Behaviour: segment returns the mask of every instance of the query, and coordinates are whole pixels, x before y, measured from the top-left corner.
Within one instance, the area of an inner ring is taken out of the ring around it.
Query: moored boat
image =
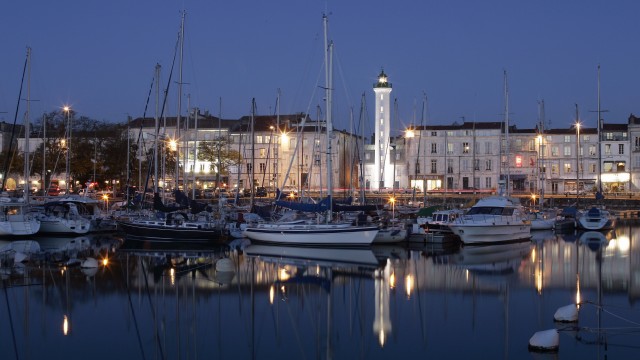
[[[578,228],[589,231],[593,231],[608,230],[613,227],[613,218],[607,210],[599,208],[594,206],[587,211],[582,213],[578,215],[577,224]]]
[[[449,225],[453,233],[459,236],[461,240],[464,244],[487,244],[528,240],[531,238],[531,224],[526,215],[521,205],[515,203],[513,199],[501,196],[492,196],[481,199],[464,215],[457,218],[454,222]]]

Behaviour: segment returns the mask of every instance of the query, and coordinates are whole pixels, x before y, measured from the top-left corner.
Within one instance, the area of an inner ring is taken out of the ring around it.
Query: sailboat
[[[325,219],[309,220],[263,223],[248,227],[244,232],[245,236],[252,240],[269,243],[303,245],[363,246],[371,245],[379,229],[374,226],[355,226],[350,223],[332,222],[332,216],[333,210],[332,197],[333,179],[331,146],[332,136],[332,91],[331,65],[330,61],[333,44],[328,42],[327,35],[327,28],[328,20],[327,16],[323,15],[325,52],[326,112],[327,168],[327,198],[318,204],[299,204],[313,206],[316,212],[326,212]]]
[[[589,231],[609,230],[613,228],[613,217],[609,212],[602,207],[598,206],[594,206],[585,212],[583,212],[578,215],[577,224],[578,228]],[[598,191],[596,194],[596,200],[600,200],[604,198],[602,194],[602,172],[601,168],[602,164],[601,153],[601,121],[600,98],[600,67],[598,64],[598,93],[597,116],[598,157]],[[576,193],[579,194],[578,190]]]
[[[156,117],[156,129],[154,156],[154,189],[153,208],[156,212],[155,218],[123,219],[117,221],[117,227],[126,234],[128,239],[141,240],[177,242],[219,242],[227,240],[222,231],[222,220],[217,220],[209,207],[205,204],[201,204],[189,199],[185,194],[178,189],[178,181],[180,174],[178,165],[175,172],[176,186],[174,193],[176,201],[176,206],[168,206],[164,204],[158,190],[158,144],[159,140],[158,131],[159,126]],[[182,92],[181,88],[182,80],[182,56],[180,62],[180,78],[178,82],[178,101],[176,123],[176,133],[179,138]],[[184,29],[185,13],[183,13],[181,23],[179,38],[180,47],[176,49],[181,53],[184,45]],[[180,162],[178,150],[177,153],[176,166]]]
[[[9,198],[7,194],[3,193],[0,197],[0,236],[27,236],[32,235],[38,232],[40,228],[40,223],[33,215],[28,212],[29,208],[29,191],[27,182],[24,191],[24,197],[19,199]],[[29,149],[29,141],[28,137],[29,131],[29,121],[30,87],[28,82],[27,93],[27,108],[24,122],[25,130],[25,145],[24,178],[28,180],[29,170],[29,163],[28,159]],[[31,48],[28,47],[23,73],[29,68],[29,77],[30,79],[30,72]],[[4,172],[2,179],[2,187],[4,190],[9,166],[9,159],[7,158],[5,163]],[[21,85],[19,97],[20,102],[22,93],[22,85]],[[17,118],[18,110],[16,110],[15,118]],[[12,153],[10,145],[9,154]],[[13,145],[13,140],[9,143]]]

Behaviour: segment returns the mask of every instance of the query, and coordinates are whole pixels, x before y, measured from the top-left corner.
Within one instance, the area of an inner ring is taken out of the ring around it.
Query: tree
[[[226,139],[221,138],[216,140],[199,142],[198,149],[198,160],[204,161],[208,161],[217,166],[218,174],[223,175],[229,175],[229,168],[232,166],[236,166],[242,162],[242,156],[237,150],[231,150]]]

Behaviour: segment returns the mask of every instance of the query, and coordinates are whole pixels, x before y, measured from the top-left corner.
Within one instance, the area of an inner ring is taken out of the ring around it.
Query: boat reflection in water
[[[533,243],[529,241],[522,242],[477,246],[462,246],[459,252],[450,256],[451,263],[477,273],[492,274],[503,274],[516,272],[522,261],[528,257],[533,247]]]
[[[559,306],[580,302],[578,336],[560,336],[562,358],[588,358],[598,351],[609,358],[634,358],[638,335],[620,330],[613,334],[605,329],[625,329],[629,320],[639,323],[640,291],[635,275],[640,267],[639,224],[617,226],[615,234],[576,233],[571,236],[533,233],[533,241],[487,246],[466,246],[456,249],[433,249],[429,244],[331,249],[253,244],[245,240],[226,245],[152,243],[95,237],[86,238],[42,240],[41,245],[51,255],[30,257],[21,268],[2,273],[7,296],[0,301],[12,320],[0,323],[0,342],[13,358],[80,358],[98,347],[106,332],[114,345],[108,348],[108,358],[200,359],[205,358],[383,358],[429,353],[437,358],[475,358],[480,348],[485,358],[531,358],[526,345],[533,332],[555,327],[553,316]],[[98,261],[95,268],[83,268],[84,257],[91,255]],[[74,256],[80,262],[68,263]]]

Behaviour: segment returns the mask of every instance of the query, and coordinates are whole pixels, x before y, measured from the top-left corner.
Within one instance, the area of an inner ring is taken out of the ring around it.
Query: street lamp
[[[66,183],[66,193],[69,194],[71,189],[70,188],[70,169],[71,147],[71,134],[72,136],[71,127],[71,115],[70,117],[71,108],[68,106],[64,106],[63,109],[67,116],[67,128],[66,151],[66,175],[65,179]]]
[[[579,183],[580,179],[579,175],[580,171],[580,164],[579,160],[580,150],[580,128],[581,124],[578,120],[576,123],[576,130],[577,134],[576,143],[576,207],[578,206],[579,200]]]
[[[390,144],[390,146],[393,152],[393,167],[392,186],[392,195],[394,199],[395,197],[395,189],[396,179],[395,181],[396,175],[396,144]]]

